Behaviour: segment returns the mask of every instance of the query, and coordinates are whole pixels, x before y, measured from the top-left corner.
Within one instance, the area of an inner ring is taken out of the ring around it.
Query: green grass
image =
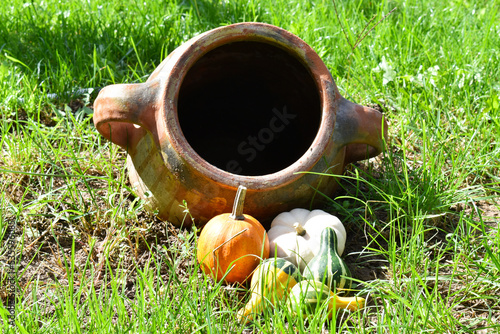
[[[500,230],[500,1],[343,1],[281,1],[107,1],[44,1],[39,4],[14,0],[0,2],[0,237],[2,241],[0,276],[0,324],[3,332],[39,333],[260,332],[447,333],[500,332]],[[111,84],[143,82],[167,54],[193,36],[218,26],[245,21],[272,23],[299,36],[315,49],[329,68],[342,94],[360,104],[380,106],[390,123],[388,149],[381,157],[350,166],[340,181],[341,190],[326,200],[325,208],[343,219],[348,232],[346,260],[359,282],[357,294],[367,299],[367,308],[355,313],[339,312],[336,321],[325,322],[325,314],[320,312],[309,322],[290,314],[284,306],[267,311],[254,323],[244,326],[236,323],[236,312],[246,301],[245,289],[217,284],[201,274],[195,256],[197,230],[175,228],[144,210],[142,202],[131,194],[124,165],[126,152],[100,137],[92,122],[92,106],[97,88]],[[7,225],[17,224],[16,324],[8,327],[8,252]],[[73,96],[77,89],[86,89],[85,95]]]

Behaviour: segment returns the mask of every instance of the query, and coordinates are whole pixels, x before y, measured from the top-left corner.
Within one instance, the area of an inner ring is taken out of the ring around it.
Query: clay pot
[[[342,174],[346,164],[377,155],[382,151],[387,126],[381,113],[348,101],[341,96],[328,69],[314,50],[298,37],[278,27],[260,23],[239,23],[211,30],[193,38],[177,48],[160,64],[145,83],[110,85],[101,90],[94,104],[94,124],[103,136],[127,151],[129,175],[133,188],[160,217],[177,225],[190,223],[189,219],[185,221],[184,200],[196,222],[201,225],[214,216],[231,210],[236,191],[240,184],[247,187],[245,212],[266,223],[279,213],[297,207],[311,208],[317,205],[323,194],[331,195],[337,184],[336,175]]]

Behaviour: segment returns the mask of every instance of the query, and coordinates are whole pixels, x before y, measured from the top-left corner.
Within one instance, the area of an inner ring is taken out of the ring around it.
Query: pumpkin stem
[[[293,224],[294,229],[295,228],[297,235],[302,236],[304,236],[306,232],[306,230],[297,222]]]
[[[245,197],[247,188],[243,186],[239,185],[234,202],[232,212],[230,216],[228,216],[232,219],[239,220],[244,220],[245,218],[243,214],[243,210]]]

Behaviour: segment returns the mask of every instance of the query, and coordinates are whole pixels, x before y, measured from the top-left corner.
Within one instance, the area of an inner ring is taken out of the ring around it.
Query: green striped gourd
[[[355,311],[364,307],[365,299],[360,297],[341,297],[331,291],[329,287],[324,283],[312,280],[303,280],[292,288],[288,301],[288,308],[291,313],[298,315],[302,315],[303,318],[313,315],[321,310],[321,308],[325,308],[328,312],[328,318],[332,319],[335,310],[342,309],[346,309],[351,311]]]
[[[352,282],[350,278],[351,274],[346,264],[337,253],[337,236],[335,230],[327,226],[321,233],[320,244],[320,249],[317,255],[312,258],[304,272],[304,278],[326,283],[325,284],[333,291],[345,289],[346,290],[350,290]]]
[[[288,296],[289,292],[301,279],[300,271],[294,264],[287,260],[282,258],[270,258],[261,262],[253,274],[251,281],[251,296],[249,301],[243,308],[239,310],[237,316],[240,322],[246,322],[252,320],[256,314],[260,314],[266,306],[273,306],[278,302]]]

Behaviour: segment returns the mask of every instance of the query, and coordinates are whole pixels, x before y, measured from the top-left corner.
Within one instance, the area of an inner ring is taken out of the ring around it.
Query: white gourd
[[[275,217],[268,232],[270,244],[270,257],[277,257],[284,258],[296,265],[302,273],[307,264],[319,251],[321,232],[326,227],[330,227],[334,229],[337,235],[338,240],[337,251],[341,256],[345,248],[346,236],[346,231],[341,221],[336,217],[322,210],[316,210],[310,211],[305,209],[297,208],[288,212],[284,212]]]

